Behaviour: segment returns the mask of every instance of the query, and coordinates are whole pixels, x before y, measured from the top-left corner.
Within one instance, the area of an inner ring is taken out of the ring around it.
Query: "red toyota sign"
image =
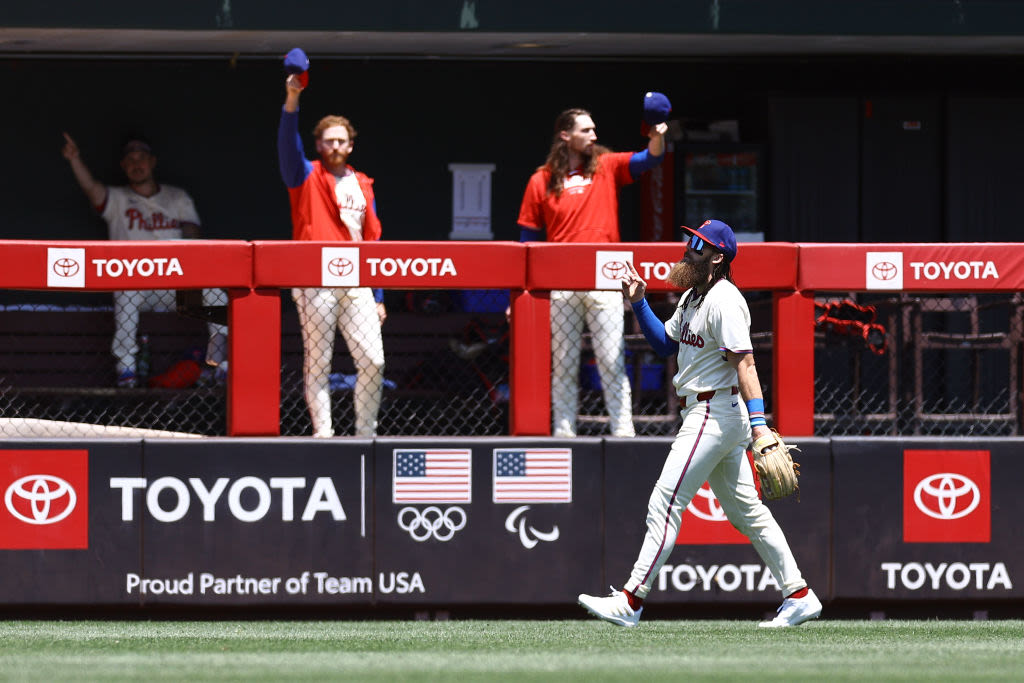
[[[939,291],[1016,291],[1024,285],[1024,251],[1020,244],[976,243],[921,244],[915,243],[885,244],[851,244],[834,243],[830,244],[800,244],[798,288],[809,290]]]
[[[523,288],[526,269],[526,248],[519,243],[503,242],[347,242],[257,241],[252,243],[254,248],[254,285],[258,287],[287,287],[291,286],[413,288],[420,289]]]
[[[683,512],[678,536],[676,541],[676,545],[709,545],[732,544],[749,544],[749,539],[735,528],[727,519],[719,501],[710,488],[709,484],[705,482]]]
[[[955,543],[966,542],[989,543],[991,539],[991,517],[990,452],[986,450],[905,450],[904,455],[903,514],[903,539],[905,543]]]
[[[0,489],[3,493],[4,509],[0,513],[0,549],[88,549],[88,452],[84,450],[0,450]]]

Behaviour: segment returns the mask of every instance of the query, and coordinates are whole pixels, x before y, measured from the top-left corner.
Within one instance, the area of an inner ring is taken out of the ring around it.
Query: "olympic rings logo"
[[[442,511],[438,506],[428,506],[422,510],[412,507],[404,507],[399,511],[397,520],[399,526],[403,531],[407,531],[413,540],[420,542],[425,541],[432,537],[438,541],[446,542],[452,539],[456,532],[464,528],[467,521],[466,513],[461,507],[455,506]]]

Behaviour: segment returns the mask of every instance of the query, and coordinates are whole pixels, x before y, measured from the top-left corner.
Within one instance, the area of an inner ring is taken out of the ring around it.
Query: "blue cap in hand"
[[[643,118],[644,122],[651,126],[659,124],[666,121],[672,109],[669,99],[662,93],[653,91],[645,93],[643,104]]]
[[[284,59],[284,65],[285,71],[289,74],[299,74],[305,72],[309,69],[309,59],[305,52],[300,48],[294,48],[288,52]]]

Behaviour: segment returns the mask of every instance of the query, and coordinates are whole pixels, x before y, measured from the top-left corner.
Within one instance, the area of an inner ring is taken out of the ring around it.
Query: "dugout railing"
[[[760,293],[756,308],[770,310],[770,325],[756,331],[754,340],[775,426],[794,436],[858,434],[1019,434],[1021,313],[1020,298],[1024,249],[1018,244],[799,244],[743,243],[734,268],[737,283],[746,293]],[[386,242],[345,246],[329,243],[194,241],[154,242],[75,242],[7,241],[0,243],[0,289],[103,293],[115,290],[224,288],[229,294],[229,374],[223,392],[225,433],[231,436],[273,436],[281,434],[282,378],[282,291],[292,287],[361,285],[399,292],[502,290],[510,291],[508,435],[541,436],[551,434],[549,291],[614,289],[615,273],[630,259],[648,281],[653,298],[668,293],[662,280],[683,251],[676,243],[564,244],[493,242]],[[118,396],[126,400],[153,399],[152,392],[78,387],[72,394],[88,400]],[[403,344],[416,348],[418,318],[405,321]],[[22,334],[27,323],[5,309],[9,332]],[[61,343],[75,345],[75,319],[68,315]],[[7,401],[0,417],[18,420],[18,404]],[[670,409],[663,415],[643,415],[644,419],[675,419]],[[20,389],[5,378],[4,396]],[[626,343],[643,347],[635,329]],[[60,394],[59,384],[37,394]]]

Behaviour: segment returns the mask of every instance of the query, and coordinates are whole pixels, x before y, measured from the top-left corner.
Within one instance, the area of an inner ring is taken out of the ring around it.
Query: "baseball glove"
[[[768,433],[763,435],[753,442],[752,447],[755,468],[761,483],[762,493],[767,500],[781,499],[799,491],[799,464],[793,461],[791,451],[798,451],[799,447],[787,445],[777,431],[773,429]]]

